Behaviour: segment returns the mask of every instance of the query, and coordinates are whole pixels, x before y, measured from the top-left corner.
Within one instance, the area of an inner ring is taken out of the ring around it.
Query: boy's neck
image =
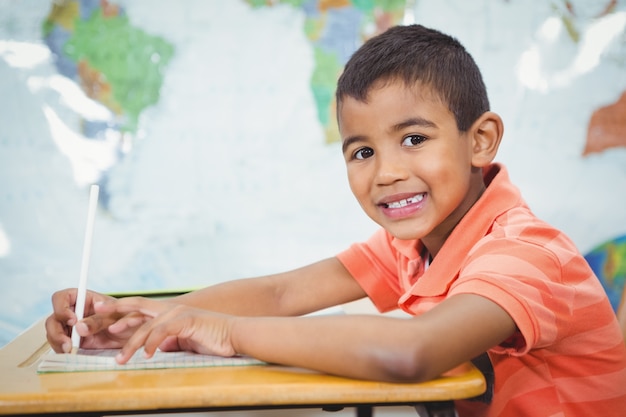
[[[473,185],[468,192],[474,197],[469,200],[472,204],[465,203],[464,207],[458,207],[462,214],[460,215],[455,223],[439,234],[434,230],[429,236],[425,236],[421,241],[427,254],[429,254],[431,261],[432,261],[457,226],[462,220],[470,209],[474,206],[484,193],[487,187],[483,179],[481,169],[480,174],[480,179],[474,177]]]

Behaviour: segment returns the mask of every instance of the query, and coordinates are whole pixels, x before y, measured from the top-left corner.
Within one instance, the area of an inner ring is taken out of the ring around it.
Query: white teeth
[[[407,205],[416,203],[420,202],[423,198],[423,194],[419,194],[417,195],[409,198],[394,202],[384,204],[388,208],[399,208],[407,206]]]

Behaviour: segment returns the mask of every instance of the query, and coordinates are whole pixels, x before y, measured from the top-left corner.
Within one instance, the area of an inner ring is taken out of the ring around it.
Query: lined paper
[[[174,352],[165,352],[157,350],[152,358],[145,358],[143,350],[138,350],[126,364],[120,365],[114,360],[120,349],[79,349],[76,354],[55,353],[51,351],[43,356],[37,368],[38,373],[99,371],[116,370],[134,370],[180,368],[187,368],[227,366],[262,365],[266,362],[245,356],[225,357],[178,351]]]

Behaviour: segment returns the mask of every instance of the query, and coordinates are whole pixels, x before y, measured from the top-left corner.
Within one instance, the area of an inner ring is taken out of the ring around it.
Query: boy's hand
[[[146,356],[151,357],[158,348],[164,351],[186,350],[200,353],[224,356],[231,356],[237,354],[230,342],[230,331],[234,317],[176,304],[139,297],[129,297],[122,299],[95,304],[95,309],[98,314],[107,315],[116,314],[131,315],[151,318],[135,331],[123,347],[116,360],[121,364],[126,363],[139,348],[143,346]],[[118,331],[119,322],[109,327],[109,331]]]
[[[76,325],[76,330],[82,337],[81,348],[120,348],[139,324],[143,324],[145,318],[135,314],[125,315],[117,313],[109,314],[96,314],[94,308],[95,303],[114,300],[113,297],[87,290],[85,306],[84,319]],[[74,309],[76,301],[77,290],[73,288],[55,292],[52,297],[53,312],[46,320],[45,324],[48,341],[54,351],[59,353],[72,351],[72,344],[70,336],[77,319]],[[109,325],[116,324],[115,331],[109,331]]]

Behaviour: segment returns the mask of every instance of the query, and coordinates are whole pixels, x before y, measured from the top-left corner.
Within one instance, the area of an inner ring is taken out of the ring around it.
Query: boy
[[[123,347],[117,362],[124,363],[142,345],[149,355],[158,347],[167,350],[186,350],[223,355],[246,354],[269,362],[297,366],[355,378],[395,381],[424,381],[487,352],[495,373],[495,387],[491,404],[458,402],[459,415],[512,416],[620,416],[626,408],[626,349],[614,314],[599,283],[571,241],[560,232],[534,217],[509,179],[505,167],[493,163],[503,132],[501,117],[490,111],[483,79],[473,59],[454,38],[418,25],[394,27],[364,44],[348,62],[337,86],[338,120],[351,189],[364,211],[383,227],[366,242],[354,245],[337,256],[290,272],[253,279],[234,281],[199,290],[166,302],[140,298],[114,300],[91,291],[88,296],[88,317],[76,326],[83,339],[83,347]],[[54,312],[46,324],[49,341],[56,351],[69,351],[68,329],[74,324],[75,290],[66,290],[53,295]],[[334,316],[294,317],[368,296],[381,311],[399,307],[415,316],[409,319],[375,316]]]

